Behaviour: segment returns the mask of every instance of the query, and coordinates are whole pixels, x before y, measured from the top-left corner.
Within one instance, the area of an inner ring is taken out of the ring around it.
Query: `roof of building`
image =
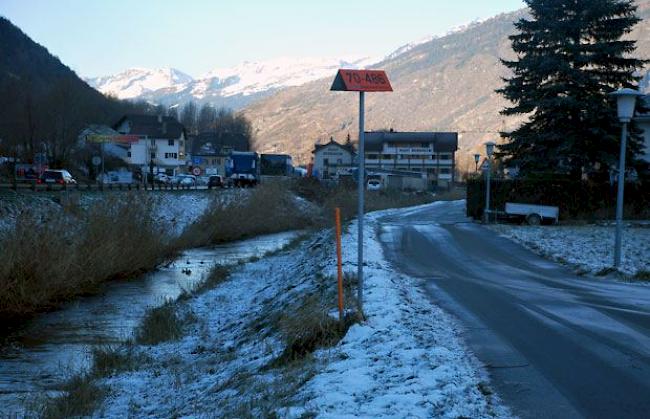
[[[130,130],[127,134],[147,136],[151,138],[172,139],[178,139],[185,131],[184,126],[173,117],[151,115],[131,114],[127,114],[114,124],[112,128],[117,129],[127,119],[130,124]]]
[[[331,137],[329,142],[324,144],[316,144],[314,150],[311,152],[314,153],[314,154],[320,150],[327,147],[332,146],[336,146],[343,149],[343,150],[352,154],[353,154],[357,153],[354,147],[351,143],[341,144],[337,142]]]
[[[366,151],[375,152],[380,152],[383,148],[383,143],[388,142],[399,143],[430,142],[434,143],[434,150],[437,152],[455,152],[458,148],[458,134],[450,132],[396,132],[391,131],[387,132],[365,132],[365,145]]]
[[[225,148],[236,151],[249,151],[249,143],[248,139],[244,134],[238,133],[222,133],[218,134],[213,132],[206,132],[190,137],[189,139],[191,143],[191,155],[222,155],[226,153],[222,150]]]
[[[110,127],[105,125],[95,124],[89,124],[81,131],[80,136],[91,135],[119,135],[119,133]]]

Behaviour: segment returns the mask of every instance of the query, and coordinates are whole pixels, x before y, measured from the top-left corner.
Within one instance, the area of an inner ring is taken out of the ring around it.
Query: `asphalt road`
[[[466,342],[487,369],[494,389],[515,414],[524,418],[650,418],[650,285],[632,284],[578,277],[565,268],[541,258],[516,244],[465,218],[463,202],[449,202],[383,219],[380,225],[380,236],[388,257],[395,267],[412,276],[423,278],[431,300],[456,316],[463,327]]]

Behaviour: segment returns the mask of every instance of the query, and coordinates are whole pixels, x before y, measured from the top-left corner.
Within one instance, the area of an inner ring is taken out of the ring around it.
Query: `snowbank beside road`
[[[491,395],[456,333],[453,321],[418,290],[416,280],[396,273],[384,259],[375,231],[378,213],[369,216],[365,246],[367,252],[365,322],[353,326],[335,348],[317,350],[312,357],[280,367],[273,365],[285,348],[280,319],[293,315],[295,303],[335,288],[335,254],[331,232],[320,232],[296,249],[239,267],[223,284],[178,305],[180,316],[194,319],[187,335],[178,341],[150,347],[136,346],[134,350],[144,357],[138,371],[118,374],[102,381],[110,390],[109,397],[95,415],[104,417],[143,416],[264,416],[297,417],[315,415],[322,417],[490,417],[507,415]],[[343,239],[345,272],[356,272],[356,229],[353,223]],[[333,297],[328,310],[337,307]]]
[[[613,266],[613,257],[615,233],[615,227],[597,226],[545,226],[541,227],[502,225],[492,225],[492,229],[501,235],[517,242],[537,253],[556,261],[574,266],[581,272],[595,274],[607,272]],[[650,272],[650,228],[636,227],[629,227],[624,230],[623,241],[621,272],[629,276],[634,276],[641,272]]]
[[[368,321],[351,328],[346,336],[334,350],[318,352],[317,359],[323,364],[320,373],[307,383],[303,391],[309,400],[306,406],[323,417],[441,417],[445,418],[506,416],[506,411],[478,389],[488,387],[482,382],[471,358],[460,341],[453,322],[440,308],[433,306],[417,285],[416,280],[396,273],[386,261],[376,233],[378,217],[397,210],[390,210],[368,216],[369,231],[364,238],[366,268],[364,309]],[[344,258],[347,266],[356,268],[356,242],[352,237],[356,231],[356,223],[351,223],[350,232],[345,239]],[[335,266],[331,263],[324,269],[332,276],[335,272]]]

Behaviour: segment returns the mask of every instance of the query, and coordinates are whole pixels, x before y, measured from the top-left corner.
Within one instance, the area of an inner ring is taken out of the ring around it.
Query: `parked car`
[[[44,171],[40,178],[38,179],[37,183],[42,184],[56,184],[65,185],[76,184],[77,182],[67,170],[51,170],[49,169]]]
[[[377,179],[369,179],[367,183],[367,190],[372,191],[377,191],[381,190],[382,186],[381,181]]]
[[[208,188],[218,187],[223,188],[226,186],[224,180],[223,176],[219,175],[211,175],[208,180]]]
[[[182,175],[177,175],[174,179],[174,184],[179,186],[188,187],[192,187],[197,185],[197,180],[195,176],[194,175],[184,174],[180,174]]]
[[[158,173],[154,175],[154,182],[160,184],[167,184],[171,183],[171,178],[167,175],[163,173]]]

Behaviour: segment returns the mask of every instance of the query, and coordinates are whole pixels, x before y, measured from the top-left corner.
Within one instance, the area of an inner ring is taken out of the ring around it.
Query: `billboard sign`
[[[392,92],[393,90],[385,71],[379,70],[360,70],[340,69],[330,89],[332,91],[347,91],[370,92]]]

